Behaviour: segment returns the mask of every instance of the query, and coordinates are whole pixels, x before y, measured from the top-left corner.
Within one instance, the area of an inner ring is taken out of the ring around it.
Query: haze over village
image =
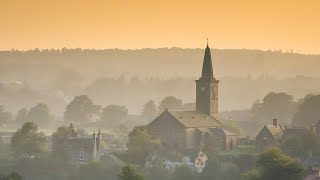
[[[0,58],[0,180],[271,180],[320,180],[320,74],[318,68],[320,63],[319,35],[319,3],[310,1],[264,1],[254,2],[249,0],[220,2],[215,0],[199,2],[195,1],[118,1],[113,0],[92,2],[86,1],[45,1],[30,0],[21,2],[17,1],[3,2],[0,8],[1,31]]]

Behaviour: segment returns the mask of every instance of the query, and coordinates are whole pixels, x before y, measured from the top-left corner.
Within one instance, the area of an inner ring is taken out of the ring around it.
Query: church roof
[[[202,70],[202,76],[200,77],[205,78],[212,78],[213,76],[213,71],[212,62],[210,49],[208,45],[207,46],[205,50],[205,53],[204,58]]]
[[[197,128],[206,127],[222,127],[222,124],[217,120],[213,117],[205,114],[201,112],[195,111],[167,111],[186,127],[193,127]]]

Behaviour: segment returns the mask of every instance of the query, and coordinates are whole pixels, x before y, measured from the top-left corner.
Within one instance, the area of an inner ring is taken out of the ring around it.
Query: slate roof
[[[186,127],[190,128],[195,127],[193,128],[212,127],[222,127],[222,124],[217,120],[213,117],[205,114],[201,112],[195,111],[167,111]]]
[[[271,125],[265,125],[266,129],[267,128],[274,138],[278,139],[282,137],[283,133],[283,129],[282,129],[281,125],[278,124],[277,126]]]

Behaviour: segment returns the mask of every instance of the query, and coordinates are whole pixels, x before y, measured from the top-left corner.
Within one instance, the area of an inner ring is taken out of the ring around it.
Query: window
[[[79,160],[85,160],[85,152],[84,151],[80,151],[79,154]]]

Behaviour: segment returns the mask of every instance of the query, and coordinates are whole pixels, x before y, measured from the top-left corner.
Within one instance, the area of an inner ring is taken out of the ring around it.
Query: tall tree
[[[64,118],[66,121],[79,122],[87,122],[91,120],[92,116],[94,116],[98,114],[100,112],[101,108],[99,105],[95,105],[91,99],[88,96],[84,95],[79,95],[81,96],[77,96],[68,104],[64,113]]]
[[[55,138],[62,138],[77,137],[77,134],[73,127],[73,125],[74,124],[70,123],[69,127],[65,126],[58,127],[56,131],[57,132],[54,132],[52,136]]]
[[[28,123],[23,124],[22,128],[17,130],[15,134],[13,136],[11,140],[11,148],[13,152],[14,157],[18,157],[20,156],[27,155],[29,158],[45,151],[46,141],[47,143],[46,138],[41,136],[37,131],[38,131],[38,129],[37,125],[31,122],[26,122]]]
[[[302,100],[298,107],[297,113],[295,114],[293,118],[292,123],[297,126],[305,126],[310,127],[310,125],[315,124],[320,120],[320,112],[318,107],[320,107],[320,95],[314,95],[316,96],[308,95]]]
[[[172,110],[181,110],[183,108],[183,104],[182,100],[179,99],[173,96],[168,96],[166,97],[161,101],[158,110],[159,108],[160,113],[164,111],[165,109]]]
[[[25,123],[27,120],[28,114],[28,110],[25,108],[23,108],[19,110],[15,116],[15,122],[18,123]]]
[[[102,109],[102,115],[101,119],[104,123],[105,125],[109,127],[113,127],[120,124],[127,119],[128,113],[128,109],[124,106],[113,105],[109,105]]]
[[[28,114],[27,119],[29,122],[33,122],[40,126],[46,126],[51,122],[53,118],[50,111],[49,107],[46,104],[42,103],[38,103],[38,104],[31,108]]]
[[[5,125],[10,121],[12,120],[12,114],[10,112],[6,111],[5,111],[3,106],[0,106],[0,121],[1,125],[0,123],[1,126]]]
[[[265,123],[271,119],[276,118],[278,119],[280,123],[285,124],[289,124],[291,120],[293,115],[296,111],[296,103],[291,95],[281,92],[280,93],[270,92],[264,97],[262,101],[256,101],[253,105],[251,109],[251,111],[254,115],[254,119],[256,119],[264,123]]]
[[[142,112],[142,116],[143,118],[151,121],[152,120],[156,117],[158,113],[157,108],[153,100],[148,101],[146,104],[144,104]]]

